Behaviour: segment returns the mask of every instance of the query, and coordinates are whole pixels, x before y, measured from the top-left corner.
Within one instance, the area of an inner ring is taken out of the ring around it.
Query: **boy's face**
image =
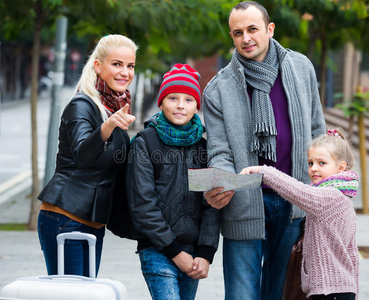
[[[169,121],[175,125],[182,126],[187,125],[196,113],[198,112],[196,99],[192,96],[188,94],[182,93],[171,93],[166,95],[159,107],[163,112],[165,116]]]

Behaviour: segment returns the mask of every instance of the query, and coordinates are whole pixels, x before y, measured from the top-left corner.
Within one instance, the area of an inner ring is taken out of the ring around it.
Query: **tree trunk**
[[[366,145],[365,131],[364,118],[365,118],[363,113],[361,113],[358,118],[359,141],[361,169],[361,176],[360,180],[365,184],[362,184],[362,196],[363,210],[363,214],[369,214],[368,201],[367,196],[368,192],[368,188],[366,183],[367,181],[367,174],[366,165],[367,167],[366,161],[367,153],[365,143]]]
[[[349,125],[347,132],[347,138],[350,142],[352,140],[353,134],[353,129],[355,118],[353,115],[351,115],[348,117]]]
[[[325,106],[326,88],[326,68],[328,53],[328,49],[326,33],[322,31],[321,39],[322,47],[320,63],[320,97],[323,110],[325,110]]]
[[[307,56],[312,63],[313,61],[314,55],[314,51],[317,38],[317,37],[314,31],[313,30],[309,30],[310,39],[308,48],[307,52]]]
[[[41,39],[41,26],[35,24],[34,34],[33,39],[32,64],[31,85],[31,121],[32,143],[32,180],[31,203],[31,207],[28,224],[28,230],[37,230],[37,220],[39,208],[40,204],[37,198],[39,194],[39,186],[38,163],[38,158],[37,135],[37,110],[38,88],[39,60],[40,47]],[[34,20],[37,22],[37,19]]]

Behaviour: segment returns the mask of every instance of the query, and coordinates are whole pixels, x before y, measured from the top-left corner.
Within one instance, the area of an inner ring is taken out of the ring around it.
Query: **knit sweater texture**
[[[301,273],[302,288],[308,295],[340,293],[353,293],[358,294],[359,282],[359,255],[356,243],[356,216],[352,200],[336,187],[332,186],[323,186],[317,187],[304,184],[272,167],[263,166],[260,171],[263,175],[263,181],[288,201],[298,206],[307,213],[305,227],[305,232],[303,248],[303,257]]]
[[[205,125],[207,130],[207,140],[209,167],[215,167],[235,173],[239,173],[242,169],[249,166],[258,165],[259,159],[257,153],[251,151],[253,133],[250,100],[245,79],[245,70],[233,53],[232,61],[210,81],[203,92],[203,104]],[[291,175],[295,178],[306,183],[310,181],[307,172],[307,162],[306,153],[308,145],[311,139],[325,133],[325,122],[319,96],[315,71],[310,61],[304,55],[284,48],[277,43],[277,47],[283,48],[279,53],[284,53],[279,59],[282,84],[287,98],[292,137],[292,147],[291,156],[292,166]],[[236,191],[229,204],[221,210],[221,232],[224,237],[236,240],[265,239],[265,222],[263,198],[261,189],[246,190]],[[301,218],[306,214],[297,207],[293,207],[290,218]]]

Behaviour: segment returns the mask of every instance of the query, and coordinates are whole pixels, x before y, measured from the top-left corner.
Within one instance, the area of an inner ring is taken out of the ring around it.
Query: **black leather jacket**
[[[126,131],[119,128],[115,128],[108,142],[104,142],[101,138],[101,126],[103,122],[99,110],[92,100],[83,94],[77,93],[64,110],[59,129],[59,148],[57,156],[55,173],[50,181],[38,197],[41,201],[45,201],[64,209],[87,221],[94,221],[105,224],[107,220],[109,206],[111,201],[113,187],[115,182],[115,174],[126,166],[126,159],[129,148],[129,137]]]
[[[163,168],[159,177],[155,180],[152,162],[148,156],[144,140],[140,135],[132,142],[127,169],[126,181],[128,205],[134,227],[139,232],[138,245],[138,250],[153,246],[170,258],[172,258],[183,251],[205,258],[211,262],[218,246],[220,225],[219,220],[219,211],[208,204],[201,193],[188,191],[188,169],[206,167],[206,159],[200,160],[196,145],[185,147],[178,147],[163,145],[164,159]]]

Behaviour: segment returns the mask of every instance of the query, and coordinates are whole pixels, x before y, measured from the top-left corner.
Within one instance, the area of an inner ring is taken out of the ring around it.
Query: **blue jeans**
[[[105,231],[105,226],[99,229],[96,229],[73,220],[62,214],[44,210],[40,210],[38,221],[38,233],[40,242],[44,255],[48,274],[53,275],[57,274],[57,245],[56,236],[61,233],[77,231],[94,234],[97,238],[96,245],[96,275],[97,275],[101,259],[102,248]],[[87,241],[71,240],[66,240],[64,249],[64,269],[66,274],[89,276],[89,251]]]
[[[287,266],[293,244],[297,241],[302,232],[301,219],[295,219],[291,224],[290,219],[291,207],[287,201],[274,192],[263,192],[265,216],[265,226],[266,240],[232,240],[224,238],[223,243],[223,267],[225,287],[225,300],[271,300],[269,299],[278,300],[282,299],[284,280]]]
[[[141,269],[153,300],[191,300],[195,299],[199,280],[193,279],[179,269],[172,260],[170,260],[163,254],[153,247],[150,247],[139,251],[139,255],[141,263]]]

